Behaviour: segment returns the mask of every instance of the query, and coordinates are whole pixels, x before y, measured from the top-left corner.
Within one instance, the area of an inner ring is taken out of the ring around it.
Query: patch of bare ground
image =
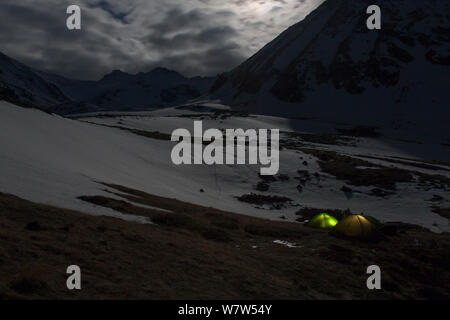
[[[423,143],[423,142],[415,140],[405,139],[391,139],[394,140],[402,142],[411,144],[415,144],[422,145]]]
[[[247,112],[235,110],[219,110],[221,109],[208,113],[198,113],[188,114],[170,115],[166,116],[169,117],[173,117],[186,118],[203,120],[207,119],[214,120],[223,120],[234,117],[251,117]]]
[[[236,197],[239,201],[252,204],[261,206],[262,205],[270,205],[272,209],[278,209],[282,208],[285,204],[292,201],[293,200],[287,197],[272,195],[264,195],[252,193],[249,194],[246,194]]]
[[[267,176],[259,175],[260,180],[262,181],[257,182],[255,186],[255,190],[259,191],[264,192],[268,191],[270,188],[270,184],[277,181],[281,182],[285,182],[290,180],[290,177],[286,174],[279,174],[275,176]]]
[[[391,190],[396,190],[396,183],[415,182],[421,187],[441,189],[446,190],[450,188],[450,178],[440,174],[428,174],[421,172],[393,167],[387,167],[349,156],[336,153],[338,152],[306,148],[300,150],[314,156],[319,159],[318,163],[322,171],[348,183],[355,186],[373,186],[384,189]]]
[[[441,167],[436,165],[434,165],[424,162],[420,162],[416,160],[414,161],[410,161],[398,160],[390,158],[386,158],[373,156],[363,155],[358,155],[358,157],[360,157],[370,159],[380,160],[392,163],[400,164],[404,165],[409,166],[425,169],[437,171],[439,170],[446,171],[450,172],[450,169]]]
[[[416,162],[421,161],[419,162],[433,165],[438,165],[445,166],[450,168],[450,162],[438,160],[421,160],[408,158],[402,157],[395,156],[397,157],[391,157],[393,158]]]
[[[342,128],[335,129],[339,132],[344,135],[348,136],[357,137],[361,137],[376,138],[381,136],[382,135],[378,132],[379,128],[375,127],[365,126],[355,126],[355,127],[348,129],[340,129]]]
[[[258,191],[264,192],[269,190],[270,186],[269,184],[263,181],[260,181],[256,184],[255,189]]]
[[[87,123],[106,127],[119,129],[121,130],[130,132],[134,134],[149,138],[166,141],[171,141],[171,136],[170,134],[162,133],[158,131],[148,131],[136,129],[129,128],[121,126],[112,125],[100,124],[94,122],[84,121]]]
[[[349,184],[356,186],[373,186],[384,189],[396,190],[396,183],[407,182],[413,181],[413,175],[408,171],[397,168],[386,167],[374,164],[370,162],[349,156],[336,153],[338,152],[304,148],[300,150],[314,156],[319,159],[318,163],[322,171],[336,177],[337,179],[345,181]]]
[[[314,134],[310,133],[288,132],[281,132],[281,139],[280,146],[290,149],[300,146],[302,142],[311,143],[330,145],[350,145],[355,139],[348,137],[340,135],[330,134]]]
[[[121,127],[122,130],[126,130],[138,135],[142,136],[159,140],[170,141],[171,139],[171,135],[169,134],[163,133],[156,131],[149,131],[133,129],[129,129]]]
[[[124,213],[141,214],[157,220],[160,224],[140,224],[109,217],[90,216],[82,213],[30,202],[8,194],[0,194],[0,297],[4,299],[46,299],[53,298],[76,299],[272,299],[370,299],[450,298],[450,238],[448,234],[435,234],[418,227],[399,225],[397,235],[376,243],[350,241],[333,237],[323,230],[310,229],[296,223],[278,222],[259,219],[155,196],[118,186],[110,186],[121,192],[131,201],[172,211],[163,215],[174,216],[175,223],[162,219],[162,212],[117,202],[113,199],[85,198],[103,206],[115,208]],[[66,287],[66,268],[73,264],[80,265],[82,272],[82,291],[69,291]],[[372,264],[378,264],[382,270],[382,290],[369,291],[366,287],[366,267]],[[297,243],[299,247],[291,248],[272,242],[281,240]]]
[[[450,208],[442,208],[437,206],[433,206],[432,208],[432,212],[436,213],[441,216],[449,220],[449,225],[450,223]]]
[[[434,196],[426,201],[435,202],[440,202],[446,199],[444,199],[444,198],[438,195],[432,195]]]
[[[30,109],[30,108],[34,109],[38,109],[44,112],[47,112],[36,105],[25,100],[21,98],[17,95],[11,89],[7,88],[0,88],[0,101],[5,101],[20,107]]]
[[[419,172],[414,172],[416,171],[412,172],[418,177],[418,185],[424,187],[429,188],[442,189],[448,191],[450,190],[450,179],[446,176],[437,174],[437,175],[426,174]]]

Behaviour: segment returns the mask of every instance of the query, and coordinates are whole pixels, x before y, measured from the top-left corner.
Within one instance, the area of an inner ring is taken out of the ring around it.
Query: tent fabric
[[[339,221],[335,218],[325,213],[322,213],[315,216],[309,221],[308,226],[315,228],[326,229],[330,229],[336,226],[338,222]]]
[[[377,219],[371,216],[364,216],[366,219],[370,221],[373,225],[373,226],[377,227],[381,227],[383,224]]]
[[[371,222],[368,219],[361,215],[350,215],[340,221],[336,226],[333,231],[337,233],[348,237],[357,238],[368,238],[372,237],[374,233],[374,229]]]

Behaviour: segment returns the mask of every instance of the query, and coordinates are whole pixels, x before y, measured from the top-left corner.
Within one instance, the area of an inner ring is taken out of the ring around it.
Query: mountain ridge
[[[0,96],[6,99],[42,109],[46,111],[62,114],[85,112],[119,110],[138,110],[165,107],[186,102],[199,96],[208,90],[213,80],[211,77],[196,77],[188,78],[175,71],[164,68],[158,67],[146,72],[131,74],[118,70],[114,70],[97,81],[87,80],[77,80],[54,74],[34,69],[0,52]]]
[[[444,0],[378,1],[382,14],[382,30],[368,30],[366,26],[366,8],[373,3],[368,0],[327,0],[303,20],[287,29],[253,56],[236,68],[219,76],[210,91],[211,97],[236,108],[255,113],[299,117],[316,117],[336,121],[351,120],[368,124],[377,124],[388,121],[393,124],[422,121],[424,116],[433,123],[433,118],[450,120],[448,81],[450,77],[450,3]]]

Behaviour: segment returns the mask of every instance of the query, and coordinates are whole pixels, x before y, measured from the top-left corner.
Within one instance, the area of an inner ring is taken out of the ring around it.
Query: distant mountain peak
[[[122,75],[124,74],[129,75],[128,73],[124,72],[119,69],[116,69],[114,70],[109,74],[114,75]]]
[[[155,76],[167,76],[183,78],[183,79],[186,78],[185,76],[178,72],[164,67],[157,67],[144,74],[146,75]]]
[[[279,115],[327,118],[336,121],[347,121],[353,118],[360,122],[389,121],[412,119],[421,122],[425,117],[432,122],[438,113],[448,119],[450,92],[447,87],[450,74],[450,53],[449,22],[450,2],[446,0],[384,0],[379,3],[382,13],[382,30],[368,30],[366,26],[366,9],[374,1],[366,0],[327,0],[302,21],[290,27],[253,56],[233,70],[218,77],[212,88],[212,97],[220,99],[224,103],[252,112]]]
[[[166,107],[184,103],[201,95],[208,90],[213,80],[212,78],[186,78],[177,72],[164,68],[156,68],[146,73],[131,74],[120,70],[114,70],[98,81],[89,81],[73,80],[49,73],[35,70],[0,53],[0,99],[7,99],[20,102],[25,105],[32,105],[48,111],[63,114],[109,110],[140,110],[161,107]]]
[[[115,79],[120,78],[133,76],[131,74],[124,72],[118,69],[116,69],[111,72],[105,75],[100,81],[110,80],[111,79]]]
[[[149,73],[154,73],[158,72],[165,73],[179,73],[177,72],[164,67],[157,67],[153,69],[148,72]]]

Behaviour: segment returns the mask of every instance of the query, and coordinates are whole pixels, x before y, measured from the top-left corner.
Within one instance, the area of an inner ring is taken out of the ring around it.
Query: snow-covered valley
[[[448,146],[440,144],[438,138],[433,144],[430,136],[424,145],[414,137],[401,132],[380,131],[378,137],[359,137],[340,134],[345,126],[328,122],[250,115],[237,113],[224,106],[206,102],[146,112],[111,113],[78,115],[70,119],[32,109],[27,109],[0,101],[0,126],[2,133],[0,140],[0,192],[12,194],[36,202],[79,211],[95,215],[107,215],[143,222],[150,222],[147,218],[127,215],[82,201],[78,197],[99,195],[125,200],[113,192],[103,183],[118,185],[156,195],[223,210],[267,219],[295,221],[301,217],[300,210],[305,208],[340,209],[373,216],[383,221],[400,221],[424,226],[436,232],[450,231],[448,219],[436,213],[437,208],[449,208],[450,168],[450,155]],[[192,130],[194,120],[202,120],[205,128],[276,128],[281,130],[280,171],[273,179],[261,179],[258,165],[173,165],[169,154],[175,143],[170,141],[170,135],[174,129],[181,128]],[[246,201],[244,195],[263,195],[258,201]],[[343,165],[347,171],[336,170],[331,166]],[[271,196],[280,197],[280,202],[269,201]],[[370,180],[356,179],[360,174]]]

